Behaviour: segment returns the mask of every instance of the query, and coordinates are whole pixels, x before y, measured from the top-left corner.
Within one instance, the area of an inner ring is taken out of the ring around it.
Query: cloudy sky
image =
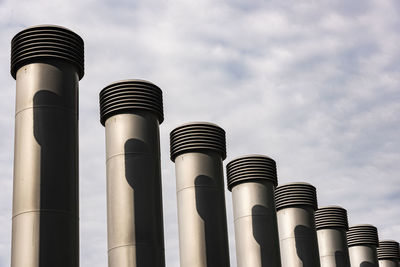
[[[105,145],[104,130],[99,121],[98,92],[113,81],[130,78],[142,78],[153,82],[163,89],[165,120],[161,126],[162,167],[166,258],[168,266],[179,266],[179,252],[175,187],[174,165],[169,159],[169,132],[180,124],[192,121],[208,121],[216,123],[226,130],[228,157],[225,162],[244,154],[260,153],[268,155],[277,161],[279,183],[305,181],[316,185],[320,206],[334,204],[343,206],[348,210],[350,224],[369,223],[377,225],[381,239],[400,239],[400,31],[400,2],[396,0],[319,0],[230,0],[201,0],[197,1],[171,0],[112,0],[50,1],[0,0],[0,81],[2,85],[0,92],[0,266],[9,266],[10,260],[15,86],[15,82],[9,73],[10,41],[15,34],[26,27],[39,24],[56,24],[68,27],[80,35],[85,41],[86,74],[80,83],[80,202],[81,266],[107,267],[105,175]],[[236,267],[231,198],[230,193],[226,189],[231,265]]]

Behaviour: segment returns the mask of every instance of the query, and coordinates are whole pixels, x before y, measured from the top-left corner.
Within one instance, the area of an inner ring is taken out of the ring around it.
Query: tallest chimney
[[[11,267],[79,267],[78,190],[78,84],[84,73],[84,44],[82,39],[75,33],[65,28],[47,25],[28,28],[20,32],[12,39],[11,56],[11,74],[16,80],[15,141],[12,232],[12,248]]]

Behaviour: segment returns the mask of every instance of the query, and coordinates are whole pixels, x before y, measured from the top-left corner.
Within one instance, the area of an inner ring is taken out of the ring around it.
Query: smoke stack
[[[139,80],[126,80],[114,83],[104,88],[100,93],[100,107],[101,123],[105,126],[106,136],[107,199],[108,249],[108,259],[110,267],[127,267],[144,266],[161,267],[165,265],[162,204],[159,129],[159,125],[163,120],[162,90],[150,82]]]
[[[348,251],[346,234],[348,227],[347,211],[341,207],[335,206],[329,206],[318,209],[315,214],[315,220],[317,232],[319,252],[320,257],[321,267],[350,267],[349,253]]]
[[[400,257],[399,243],[395,241],[391,240],[385,240],[379,242],[379,246],[377,249],[377,254],[379,263],[379,267],[399,267],[400,265],[399,263]]]
[[[361,267],[365,266],[372,267],[379,267],[378,262],[376,248],[378,245],[378,235],[376,227],[366,224],[361,224],[350,227],[347,233],[347,237],[349,250],[350,262],[352,267]]]
[[[224,191],[223,168],[222,162],[226,157],[225,131],[217,125],[201,122],[186,124],[176,128],[170,133],[171,149],[171,159],[176,165],[176,178],[178,209],[179,237],[180,247],[180,267],[204,267],[208,266],[229,267],[229,254]]]
[[[277,221],[274,195],[274,191],[277,184],[277,179],[276,164],[274,160],[268,157],[260,155],[247,155],[231,161],[227,166],[227,174],[228,188],[232,193],[235,229],[237,261],[237,267],[261,267],[265,266],[276,267],[281,267]]]
[[[84,42],[78,35],[68,29],[58,26],[45,25],[28,28],[20,32],[11,41],[11,74],[16,80],[15,143],[12,230],[12,250],[11,267],[49,266],[70,267],[79,267],[78,180],[78,90],[79,80],[84,76]]]
[[[317,208],[317,200],[315,187],[306,183],[290,183],[284,185],[278,186],[275,193],[275,197],[277,212],[278,227],[279,233],[282,267],[301,267],[305,266],[316,267],[320,266],[316,229],[315,228],[314,213]]]

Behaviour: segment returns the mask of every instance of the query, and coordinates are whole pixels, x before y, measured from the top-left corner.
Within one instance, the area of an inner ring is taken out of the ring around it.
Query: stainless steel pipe
[[[281,267],[277,221],[274,193],[277,182],[276,164],[274,160],[268,157],[261,155],[247,155],[232,160],[227,166],[227,175],[228,189],[232,192],[236,245],[237,267]]]
[[[100,93],[100,107],[101,123],[105,126],[106,136],[107,201],[108,249],[108,257],[109,267],[161,267],[165,266],[161,180],[160,153],[159,125],[163,120],[163,114],[162,93],[160,88],[149,82],[141,80],[127,80],[114,83],[104,88]]]
[[[379,246],[377,249],[377,253],[379,265],[379,267],[399,267],[400,255],[399,243],[393,240],[384,240],[379,242]]]
[[[321,267],[350,267],[349,253],[348,250],[346,234],[348,227],[347,211],[341,207],[335,206],[329,206],[327,207],[323,207],[318,209],[315,214],[315,220],[317,232],[319,252],[320,257]]]
[[[376,249],[378,245],[378,235],[376,227],[366,224],[361,224],[350,227],[347,233],[347,238],[348,242],[349,252],[351,267],[379,267]]]
[[[213,124],[200,122],[185,124],[173,130],[170,135],[171,147],[171,160],[175,162],[178,211],[180,254],[180,267],[229,267],[229,255],[223,175],[223,167],[222,162],[226,157],[225,130]]]
[[[16,80],[15,140],[12,233],[12,246],[11,267],[45,267],[49,266],[70,267],[79,267],[79,244],[78,169],[78,91],[79,81],[84,75],[84,42],[77,34],[63,27],[47,25],[28,28],[20,32],[12,39],[11,54],[11,74]]]
[[[314,213],[317,208],[317,200],[315,187],[306,183],[290,183],[276,187],[275,196],[280,244],[282,267],[320,267],[317,236],[315,226]]]

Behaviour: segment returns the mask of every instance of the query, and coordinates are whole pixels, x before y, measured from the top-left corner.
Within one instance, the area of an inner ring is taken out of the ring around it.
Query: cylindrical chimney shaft
[[[231,161],[227,166],[227,173],[228,189],[232,192],[236,245],[237,267],[262,267],[266,266],[273,267],[281,267],[277,221],[274,193],[277,182],[276,164],[274,160],[268,157],[260,155],[247,155]]]
[[[114,83],[104,88],[100,93],[100,101],[101,123],[105,126],[106,136],[107,199],[108,249],[108,255],[109,267],[140,267],[144,266],[159,267],[165,266],[162,203],[159,131],[159,125],[163,120],[162,92],[160,88],[149,82],[141,80],[126,80]]]
[[[349,253],[348,250],[346,234],[348,227],[347,211],[341,207],[335,206],[329,206],[318,209],[315,214],[315,220],[317,232],[319,252],[320,257],[321,267],[350,267]]]
[[[176,178],[178,209],[179,239],[180,245],[180,267],[229,267],[229,254],[224,190],[223,169],[222,162],[226,157],[225,130],[213,124],[200,122],[182,125],[173,130],[170,135],[171,147],[171,159],[176,165]]]
[[[399,267],[400,265],[399,263],[400,257],[399,243],[395,241],[391,240],[384,240],[379,242],[379,246],[377,249],[377,254],[379,263],[379,267]]]
[[[348,242],[349,252],[351,267],[379,267],[378,262],[376,249],[378,245],[378,235],[376,227],[366,224],[361,224],[350,227],[347,233],[347,238]]]
[[[84,42],[77,34],[63,27],[47,25],[28,28],[20,32],[12,39],[11,56],[11,74],[16,80],[15,141],[12,231],[12,246],[11,267],[45,267],[49,266],[70,267],[79,267],[78,180],[78,84],[84,73]]]
[[[317,236],[315,226],[314,213],[317,208],[317,200],[315,187],[306,183],[290,183],[277,187],[275,194],[280,245],[282,267],[320,267],[320,262],[319,258]]]

